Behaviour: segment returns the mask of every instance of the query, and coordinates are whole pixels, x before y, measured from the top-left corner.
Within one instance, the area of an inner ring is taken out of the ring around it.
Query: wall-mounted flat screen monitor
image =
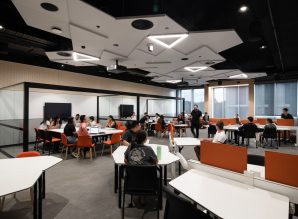
[[[133,114],[134,110],[134,105],[121,105],[119,106],[120,112],[120,116],[121,118],[128,117],[129,117]]]
[[[50,117],[54,118],[57,116],[58,116],[62,119],[65,119],[71,116],[72,108],[72,107],[71,103],[45,103],[44,110],[44,117]]]

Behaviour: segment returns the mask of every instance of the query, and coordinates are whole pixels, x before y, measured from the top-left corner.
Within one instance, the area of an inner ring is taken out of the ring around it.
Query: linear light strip
[[[149,39],[167,48],[171,48],[173,47],[183,40],[187,37],[188,37],[188,34],[170,34],[168,35],[158,35],[148,36]],[[158,39],[169,39],[172,38],[179,38],[170,44],[167,44]]]
[[[76,52],[71,53],[73,54],[73,60],[76,61],[98,61],[99,59],[100,58],[96,57],[80,53]],[[80,58],[80,56],[83,57],[85,58]]]
[[[199,66],[197,67],[184,67],[185,70],[192,72],[196,72],[204,70],[208,68],[209,67],[203,66]]]

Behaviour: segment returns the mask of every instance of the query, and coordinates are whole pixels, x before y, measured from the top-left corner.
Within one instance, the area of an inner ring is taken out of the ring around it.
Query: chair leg
[[[101,156],[103,156],[104,149],[105,143],[104,145],[103,143],[102,148]]]
[[[122,198],[122,219],[124,219],[125,203],[125,193],[123,193]]]
[[[90,156],[90,160],[93,160],[92,153],[92,148],[90,146],[89,152]]]
[[[78,148],[78,153],[77,160],[78,160],[81,154],[80,152],[80,148]]]
[[[6,196],[0,198],[0,213],[2,211],[4,207],[5,197]]]
[[[96,153],[95,146],[93,149],[94,153],[94,157],[96,157]]]
[[[113,149],[113,145],[110,145],[110,155],[112,158]]]
[[[68,147],[66,147],[65,156],[65,160],[67,160],[68,152]]]

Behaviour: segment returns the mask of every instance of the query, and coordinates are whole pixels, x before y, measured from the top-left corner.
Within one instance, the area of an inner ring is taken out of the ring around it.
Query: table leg
[[[122,171],[123,173],[123,167],[121,166],[119,167],[118,182],[118,207],[121,208],[122,191],[121,179],[123,174]]]
[[[38,205],[37,201],[38,203],[37,196],[37,182],[36,182],[33,187],[34,194],[33,195],[33,218],[36,219],[38,218],[38,210],[37,205]]]
[[[181,163],[179,161],[179,175],[181,175]],[[183,145],[182,147],[178,147],[178,150],[180,154],[183,148]]]
[[[39,176],[38,183],[38,218],[41,219],[42,217],[42,207],[43,191],[44,191],[43,188],[43,178],[44,178],[42,175],[40,178]]]
[[[45,171],[43,171],[42,176],[42,186],[43,200],[45,197],[46,186],[45,177]]]
[[[164,185],[167,186],[167,165],[165,165],[164,168]]]
[[[295,146],[298,147],[298,129],[296,129],[296,141]]]
[[[115,162],[115,169],[114,184],[114,193],[117,193],[118,187],[118,166]]]

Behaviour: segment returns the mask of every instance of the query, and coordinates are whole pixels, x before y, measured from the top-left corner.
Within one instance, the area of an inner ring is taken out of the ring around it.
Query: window
[[[279,116],[282,112],[282,108],[287,107],[292,115],[297,116],[297,82],[292,82],[288,83],[281,83],[263,84],[259,84],[255,85],[255,112],[256,116]]]
[[[183,98],[185,98],[185,113],[187,114],[191,113],[192,110],[194,105],[198,105],[200,111],[204,112],[204,88],[200,88],[202,89],[195,89],[181,90],[180,96]],[[182,111],[182,110],[183,109],[179,110]]]
[[[248,111],[248,95],[248,86],[232,86],[230,87],[219,87],[213,88],[213,116],[219,118],[223,118],[234,117],[237,113],[242,117],[247,117]]]

